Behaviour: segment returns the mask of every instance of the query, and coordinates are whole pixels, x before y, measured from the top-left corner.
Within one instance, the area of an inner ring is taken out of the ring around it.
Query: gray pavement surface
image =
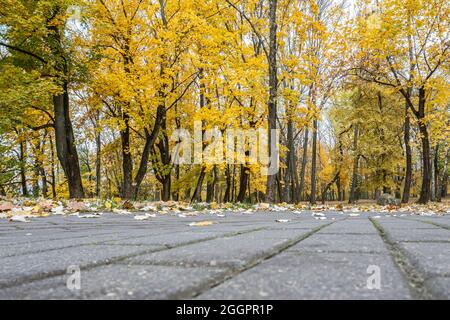
[[[278,212],[249,214],[228,212],[222,217],[207,215],[184,218],[169,214],[144,221],[133,220],[133,215],[120,215],[106,214],[96,219],[84,219],[74,216],[57,216],[35,219],[30,223],[15,223],[0,219],[0,299],[418,299],[450,299],[450,216],[423,216],[405,215],[397,216],[375,213],[362,213],[358,216],[334,212],[325,212],[327,219],[321,220],[309,213]],[[187,224],[204,220],[215,221],[214,226],[192,227]],[[80,275],[68,272],[68,267],[79,267]],[[74,288],[74,279],[80,279],[80,289]],[[279,223],[279,219],[289,219],[288,223]]]

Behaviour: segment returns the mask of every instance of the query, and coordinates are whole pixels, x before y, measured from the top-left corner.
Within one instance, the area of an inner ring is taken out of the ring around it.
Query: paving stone
[[[68,267],[74,265],[82,266],[101,262],[106,263],[112,259],[126,256],[147,250],[158,249],[159,247],[153,246],[149,246],[145,248],[141,247],[120,246],[112,245],[96,245],[94,246],[82,246],[25,255],[2,258],[0,266],[0,286],[16,282],[20,282],[22,278],[27,278],[51,274],[56,271],[67,270]]]
[[[450,298],[450,277],[434,277],[426,281],[427,284],[431,289],[435,295],[438,299],[445,299],[449,300]]]
[[[106,300],[127,299],[174,299],[197,294],[199,290],[205,290],[210,282],[223,277],[227,271],[219,268],[187,268],[159,266],[140,266],[110,265],[103,267],[99,267],[85,271],[80,269],[80,290],[69,290],[67,286],[69,275],[54,277],[0,290],[0,299],[102,299]]]
[[[371,254],[357,254],[313,253],[305,252],[300,254],[292,253],[283,253],[258,265],[250,270],[246,271],[199,296],[198,299],[275,299],[406,299],[411,298],[408,286],[390,258],[386,256]],[[381,283],[380,290],[367,288],[367,282],[369,275],[366,269],[372,264],[380,267]]]
[[[10,223],[0,218],[0,299],[151,299],[190,298],[257,299],[405,299],[416,297],[417,289],[410,290],[408,276],[399,271],[385,243],[389,238],[413,263],[417,272],[426,279],[424,285],[435,297],[448,299],[450,294],[450,252],[449,230],[423,221],[430,221],[443,226],[450,222],[450,217],[395,216],[382,213],[362,213],[354,218],[347,213],[323,212],[327,220],[316,220],[310,212],[301,213],[283,212],[260,212],[252,214],[225,213],[225,217],[201,214],[195,217],[182,218],[173,213],[143,221],[134,220],[134,215],[120,215],[106,214],[97,219],[81,219],[75,216],[68,217],[54,216],[34,220],[30,223]],[[66,288],[66,268],[71,265],[80,265],[82,272],[82,289],[78,292],[72,292]],[[368,265],[380,266],[381,275],[381,290],[369,290],[366,285]],[[212,220],[214,225],[206,227],[189,227],[189,222]],[[369,218],[384,230],[388,237],[384,240]],[[278,223],[278,219],[288,219],[288,223]]]
[[[428,228],[424,228],[402,229],[394,229],[396,230],[391,229],[387,231],[391,239],[395,241],[441,241],[445,242],[446,241],[450,243],[450,230],[448,230],[437,228],[432,227]]]
[[[372,234],[328,234],[318,233],[313,235],[305,240],[290,248],[289,251],[302,251],[325,252],[346,252],[387,253],[387,249],[383,241],[378,235]]]
[[[187,266],[208,265],[214,266],[221,265],[236,267],[240,267],[272,252],[281,246],[286,244],[290,241],[308,233],[306,230],[299,230],[289,238],[280,236],[280,231],[263,230],[231,237],[226,237],[172,249],[131,258],[126,262],[142,264],[162,264]]]
[[[433,275],[450,275],[450,244],[446,243],[424,242],[410,243],[404,242],[406,243],[400,243],[399,246],[418,268],[428,276]]]

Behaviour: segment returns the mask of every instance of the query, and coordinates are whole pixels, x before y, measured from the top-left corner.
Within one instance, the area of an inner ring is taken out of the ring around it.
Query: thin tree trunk
[[[132,199],[134,194],[133,189],[133,176],[132,178],[133,170],[133,163],[131,151],[130,136],[130,116],[124,111],[123,118],[125,128],[121,131],[122,151],[122,166],[123,174],[122,197],[124,199],[128,199],[128,200]]]
[[[434,183],[433,196],[433,201],[437,201],[438,196],[440,188],[440,180],[439,161],[439,144],[437,144],[435,149],[433,163],[434,170],[433,171],[434,176],[433,179]]]
[[[300,176],[300,184],[298,192],[299,193],[299,197],[302,201],[304,198],[303,196],[304,192],[305,179],[306,173],[306,168],[308,159],[308,155],[309,135],[309,129],[310,128],[306,127],[305,132],[303,147],[303,153],[301,169]]]
[[[197,184],[192,197],[191,202],[202,202],[202,188],[203,184],[206,174],[206,167],[202,166],[201,171],[199,177],[197,181]]]
[[[450,149],[447,149],[447,151],[445,154],[445,156],[443,164],[442,176],[440,179],[440,189],[437,196],[437,200],[439,203],[443,199],[441,198],[446,196],[447,179],[447,169],[448,161],[450,156],[449,151],[450,153]]]
[[[422,175],[422,185],[420,195],[418,202],[422,204],[426,204],[430,200],[431,176],[431,167],[430,150],[430,146],[428,130],[427,125],[424,120],[425,116],[425,89],[420,87],[419,92],[419,112],[418,110],[419,130],[421,135],[422,149]]]
[[[209,203],[213,202],[215,193],[217,178],[217,169],[215,166],[211,172],[212,179],[209,179],[207,185],[207,189],[206,202]]]
[[[55,157],[54,150],[53,139],[50,137],[49,137],[51,153],[51,181],[52,191],[52,195],[54,199],[57,197],[56,188],[56,181],[55,162]]]
[[[101,134],[97,132],[96,139],[96,186],[95,193],[97,198],[100,198],[101,194]]]
[[[409,203],[411,185],[412,181],[412,151],[410,143],[410,125],[409,108],[406,103],[405,112],[404,138],[405,147],[406,165],[405,179],[402,199],[402,203]]]
[[[231,172],[230,165],[227,164],[225,173],[226,177],[226,185],[225,194],[223,199],[224,203],[226,203],[230,202],[231,198],[231,187],[232,189],[231,180]]]
[[[23,140],[20,143],[20,173],[21,179],[22,195],[25,197],[29,196],[28,195],[28,191],[26,177],[26,144]]]
[[[270,88],[269,92],[268,115],[269,143],[268,149],[269,161],[275,161],[278,157],[273,154],[278,151],[272,149],[272,142],[275,146],[276,142],[272,141],[273,138],[270,130],[277,130],[277,97],[278,91],[277,56],[277,4],[277,0],[271,0],[269,8],[270,33],[269,56],[269,84]],[[276,194],[276,183],[278,174],[269,172],[267,179],[266,194],[266,201],[272,204],[275,200]],[[270,166],[278,167],[278,163],[271,162]]]
[[[312,159],[311,180],[311,192],[310,203],[312,204],[316,204],[316,188],[317,178],[316,180],[317,172],[317,143],[318,127],[318,123],[317,119],[314,119],[313,124],[313,132],[312,155]]]
[[[354,140],[353,147],[355,155],[354,158],[351,186],[349,198],[349,202],[350,204],[354,203],[357,199],[357,192],[358,181],[359,155],[357,154],[358,150],[358,134],[359,134],[357,125],[355,125],[354,128]]]

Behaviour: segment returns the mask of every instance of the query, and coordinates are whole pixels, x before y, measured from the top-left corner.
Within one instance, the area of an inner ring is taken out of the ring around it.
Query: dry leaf
[[[2,201],[1,203],[0,201],[0,212],[9,211],[13,209],[14,208],[14,204],[10,202],[6,202]]]
[[[189,224],[189,226],[198,227],[210,226],[214,224],[214,222],[210,221],[203,221],[201,222],[193,222]]]

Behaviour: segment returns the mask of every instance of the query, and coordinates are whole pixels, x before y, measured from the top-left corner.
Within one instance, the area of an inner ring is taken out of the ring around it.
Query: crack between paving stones
[[[283,252],[304,240],[310,237],[321,230],[335,223],[336,221],[315,228],[309,232],[302,235],[286,243],[277,246],[270,252],[247,263],[240,267],[236,268],[229,273],[222,276],[217,276],[217,278],[202,285],[189,288],[176,293],[168,298],[175,300],[192,299],[196,298],[202,294],[220,285],[246,271],[251,269]]]
[[[222,238],[237,236],[242,234],[246,234],[259,231],[266,229],[267,228],[257,228],[253,229],[242,231],[228,233],[224,235],[217,236],[201,239],[191,241],[168,247],[149,249],[137,252],[132,254],[105,259],[97,262],[92,263],[88,263],[80,267],[82,271],[88,271],[97,267],[109,265],[120,262],[127,259],[151,253],[160,252],[171,249],[190,245]],[[67,270],[63,269],[43,273],[39,273],[34,275],[27,276],[4,283],[0,285],[0,289],[4,289],[18,286],[36,281],[43,280],[50,278],[67,275]]]
[[[400,271],[407,283],[411,294],[414,299],[432,300],[438,298],[426,284],[424,275],[420,272],[413,262],[409,259],[402,249],[398,246],[397,242],[392,239],[391,238],[380,224],[372,218],[368,217],[378,232],[387,247],[391,257],[394,260],[395,264]]]

